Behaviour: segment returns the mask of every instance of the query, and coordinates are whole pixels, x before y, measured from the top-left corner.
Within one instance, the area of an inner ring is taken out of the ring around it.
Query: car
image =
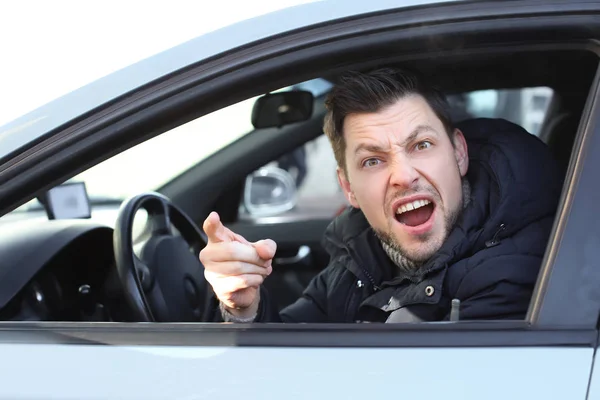
[[[600,306],[600,220],[596,217],[600,196],[596,174],[600,167],[600,128],[599,75],[600,1],[497,1],[375,0],[309,3],[247,20],[191,40],[98,80],[0,127],[0,352],[3,356],[1,399],[305,398],[436,397],[464,399],[547,398],[600,399],[600,372],[594,367],[598,345]],[[450,100],[456,120],[480,117],[505,118],[522,126],[548,145],[563,170],[563,192],[543,263],[525,320],[456,321],[388,324],[244,324],[199,322],[201,313],[212,307],[210,291],[201,284],[203,271],[197,255],[206,242],[201,222],[216,209],[226,225],[251,241],[272,237],[278,244],[272,275],[264,282],[280,309],[297,299],[310,280],[330,261],[320,242],[325,229],[347,204],[336,183],[335,161],[322,130],[325,97],[342,72],[352,69],[364,70],[383,65],[399,65],[417,69],[440,85]]]

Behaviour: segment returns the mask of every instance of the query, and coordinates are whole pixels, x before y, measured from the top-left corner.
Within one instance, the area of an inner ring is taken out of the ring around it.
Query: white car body
[[[153,324],[50,322],[0,322],[0,353],[2,357],[0,399],[90,399],[369,399],[374,398],[515,399],[600,399],[600,373],[593,369],[598,335],[597,326],[579,324],[579,313],[596,313],[597,295],[587,310],[573,311],[571,325],[567,316],[555,326],[539,324],[560,302],[541,303],[544,293],[566,283],[548,267],[540,279],[537,302],[532,307],[530,320],[506,325],[489,324],[435,323],[398,328],[364,325],[347,327],[331,326],[267,326],[171,323]],[[366,14],[380,15],[392,9],[420,10],[426,16],[429,1],[372,1],[316,2],[248,20],[195,39],[110,75],[34,111],[0,128],[0,178],[19,163],[17,159],[33,155],[21,151],[81,115],[161,77],[175,75],[182,69],[208,59],[218,58],[229,49],[240,57],[248,57],[240,47],[258,41],[278,43],[274,36],[316,25],[326,26],[332,22]],[[596,234],[590,234],[587,245],[574,239],[562,243],[562,251],[550,250],[549,261],[576,254],[583,245],[595,252],[599,242]],[[576,261],[588,266],[590,287],[572,296],[587,300],[599,283],[595,253]],[[562,227],[565,231],[584,218],[578,214]],[[13,208],[32,197],[24,195],[9,205]],[[588,12],[597,13],[600,3],[591,1]],[[477,1],[463,8],[477,14]],[[599,108],[595,103],[590,105],[590,116]],[[571,306],[573,298],[565,298],[566,309]],[[596,123],[592,120],[587,128],[591,132]],[[558,236],[552,246],[558,247],[561,240]]]

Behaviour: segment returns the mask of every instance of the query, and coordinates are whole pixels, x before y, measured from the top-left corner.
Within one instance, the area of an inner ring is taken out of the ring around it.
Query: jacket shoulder
[[[347,247],[348,243],[358,236],[371,228],[362,211],[353,207],[349,207],[345,210],[331,222],[325,231],[322,241],[323,246],[331,256],[337,255],[338,251]]]

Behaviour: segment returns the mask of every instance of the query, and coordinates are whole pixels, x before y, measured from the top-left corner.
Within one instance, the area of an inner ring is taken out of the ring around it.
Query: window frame
[[[533,324],[543,326],[561,325],[593,328],[597,326],[600,315],[600,297],[593,296],[600,281],[600,268],[594,269],[591,265],[580,263],[572,264],[572,260],[576,260],[578,255],[587,252],[587,243],[581,236],[587,236],[589,231],[581,228],[590,226],[589,210],[600,201],[600,188],[594,180],[600,167],[600,158],[592,156],[600,153],[600,66],[588,95],[588,100],[579,124],[555,222],[531,302],[527,318]],[[571,279],[574,273],[580,279]],[[595,52],[600,55],[600,49]]]
[[[68,340],[119,341],[118,336],[128,336],[132,343],[167,341],[171,344],[179,344],[178,334],[188,338],[202,332],[197,342],[214,340],[239,345],[294,345],[300,341],[305,345],[367,346],[368,336],[376,335],[389,337],[389,341],[371,342],[373,346],[453,345],[468,346],[474,335],[481,337],[474,345],[558,345],[566,343],[585,346],[596,344],[595,330],[600,308],[600,298],[583,305],[581,299],[564,287],[560,278],[573,275],[574,269],[565,258],[574,252],[581,251],[583,245],[572,234],[580,230],[585,217],[569,213],[585,203],[585,195],[597,195],[592,188],[581,188],[579,183],[588,181],[593,175],[597,161],[588,156],[600,145],[600,112],[597,100],[599,83],[597,74],[582,120],[567,177],[568,189],[563,191],[560,214],[557,219],[528,316],[525,321],[507,322],[471,322],[384,326],[371,324],[343,327],[322,325],[305,327],[282,326],[191,324],[144,324],[98,323],[92,327],[87,323],[0,323],[0,333],[42,330],[40,337],[53,341]],[[0,212],[5,212],[19,203],[24,194],[41,190],[32,183],[38,178],[46,182],[45,189],[59,182],[59,170],[71,167],[77,172],[117,152],[160,133],[170,126],[184,122],[223,105],[247,97],[273,84],[279,84],[278,79],[254,87],[248,86],[252,76],[267,76],[270,69],[282,69],[295,57],[277,54],[278,46],[266,41],[253,48],[227,54],[160,83],[145,88],[130,99],[122,99],[39,142],[15,164],[11,164],[0,171],[1,192]],[[575,26],[582,19],[593,22],[594,14],[561,16],[564,10],[600,10],[600,4],[578,3],[549,3],[534,1],[517,10],[509,10],[495,2],[483,3],[450,4],[436,8],[445,14],[442,24],[422,8],[417,7],[395,13],[358,18],[290,34],[287,48],[307,46],[304,50],[295,50],[294,55],[308,61],[327,55],[328,47],[322,44],[312,47],[307,44],[324,38],[336,28],[338,36],[329,38],[328,46],[342,45],[349,40],[366,42],[374,39],[369,35],[351,36],[370,29],[390,36],[423,31],[422,27],[410,28],[416,19],[433,24],[427,35],[464,31],[491,24],[487,18],[495,16],[541,14],[540,19],[530,18],[526,23],[534,29],[550,22],[560,25]],[[572,283],[600,283],[600,270],[591,272],[581,267]],[[203,99],[196,112],[188,111],[193,99]],[[565,306],[584,305],[584,310],[574,313]],[[112,148],[100,157],[92,150],[108,147]],[[227,71],[223,71],[222,62],[238,62]],[[225,90],[234,88],[233,94],[215,101]],[[447,21],[464,22],[464,26],[449,28]],[[495,21],[500,26],[510,25],[511,19]],[[142,339],[134,339],[142,332],[152,334]],[[168,113],[179,108],[185,110],[173,116]],[[459,339],[454,332],[470,333]],[[584,47],[592,50],[592,44],[584,43]],[[302,333],[285,338],[291,332]],[[398,336],[399,329],[408,333]],[[259,332],[272,332],[261,337]],[[271,67],[260,70],[266,63]],[[127,103],[126,111],[120,108]],[[385,27],[394,26],[386,32]]]

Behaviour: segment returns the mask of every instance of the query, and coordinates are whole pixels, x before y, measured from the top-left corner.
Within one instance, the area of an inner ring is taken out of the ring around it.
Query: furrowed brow
[[[435,129],[428,125],[418,125],[413,131],[402,143],[402,147],[404,147],[415,140],[418,136],[426,132],[432,132],[436,134],[438,133]]]
[[[355,155],[360,153],[363,152],[376,153],[380,153],[385,152],[385,150],[382,146],[369,144],[360,144],[356,149],[354,153]]]
[[[418,136],[422,134],[427,132],[431,132],[437,135],[437,131],[432,127],[428,125],[418,125],[412,132],[402,143],[401,146],[404,147],[415,140]],[[354,152],[354,156],[362,152],[373,153],[383,153],[387,151],[387,146],[383,147],[379,145],[362,143],[362,144],[358,145]]]

